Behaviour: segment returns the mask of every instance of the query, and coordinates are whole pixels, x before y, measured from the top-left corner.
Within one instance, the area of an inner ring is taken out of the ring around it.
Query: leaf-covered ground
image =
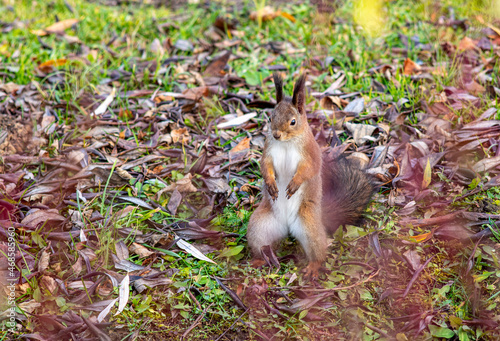
[[[15,287],[15,306],[2,299],[2,341],[20,338],[38,340],[250,340],[498,340],[500,316],[500,102],[500,22],[493,16],[500,10],[494,1],[436,1],[341,2],[189,1],[56,0],[52,1],[2,0],[0,8],[0,266],[4,299]],[[304,265],[303,253],[292,238],[282,243],[269,267],[252,269],[245,239],[247,221],[259,202],[261,179],[258,165],[274,99],[271,72],[282,72],[288,94],[299,73],[307,72],[309,122],[320,146],[353,159],[380,183],[361,226],[347,226],[332,238],[328,260],[317,283],[304,281],[299,271]]]

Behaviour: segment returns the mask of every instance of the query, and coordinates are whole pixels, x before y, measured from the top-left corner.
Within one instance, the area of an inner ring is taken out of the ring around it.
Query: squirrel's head
[[[275,140],[286,141],[292,139],[301,135],[305,129],[309,129],[305,109],[305,74],[301,75],[295,84],[292,97],[284,96],[283,93],[283,80],[279,74],[275,73],[273,75],[276,91],[276,100],[277,104],[271,115],[271,133]]]

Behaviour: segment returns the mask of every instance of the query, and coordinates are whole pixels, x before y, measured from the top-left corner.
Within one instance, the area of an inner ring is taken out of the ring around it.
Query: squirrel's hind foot
[[[304,278],[308,280],[315,281],[319,278],[319,270],[321,266],[321,262],[309,262],[309,263],[306,268],[305,267],[302,271],[304,274]]]

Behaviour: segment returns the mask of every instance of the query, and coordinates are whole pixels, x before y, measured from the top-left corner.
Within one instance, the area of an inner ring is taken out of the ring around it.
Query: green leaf
[[[66,300],[62,297],[57,297],[55,301],[58,306],[60,307],[64,307],[66,304]]]
[[[469,190],[473,190],[474,189],[478,186],[480,182],[480,178],[474,178],[471,182],[468,187],[469,187]]]
[[[308,310],[304,310],[300,312],[299,316],[299,320],[301,320],[308,314]]]
[[[237,255],[243,250],[244,246],[243,245],[240,245],[236,246],[223,249],[220,255],[222,257],[232,257]]]
[[[470,339],[466,331],[465,331],[461,328],[458,332],[458,336],[460,341],[469,341]]]
[[[361,288],[357,288],[357,290],[359,294],[361,299],[364,300],[372,301],[373,300],[373,296],[371,294],[367,289]]]
[[[486,279],[490,276],[496,272],[488,272],[484,271],[481,275],[474,276],[476,284]]]
[[[260,85],[260,76],[259,72],[255,71],[248,71],[242,76],[246,79],[245,80],[249,85],[254,86]]]
[[[431,333],[432,336],[436,337],[447,338],[447,339],[451,338],[455,336],[455,333],[450,329],[433,325],[429,325],[429,329]]]

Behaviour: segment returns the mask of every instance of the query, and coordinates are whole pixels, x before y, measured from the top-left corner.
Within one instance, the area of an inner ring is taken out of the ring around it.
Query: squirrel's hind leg
[[[312,279],[316,279],[318,276],[319,269],[326,259],[327,243],[327,235],[321,219],[321,211],[316,203],[310,201],[303,203],[299,210],[297,219],[291,224],[290,229],[291,234],[299,241],[306,254],[308,261],[308,265],[304,270],[305,276]]]
[[[252,255],[255,259],[254,263],[257,265],[263,265],[262,260],[261,248],[267,245],[271,246],[288,236],[288,230],[285,223],[278,220],[272,210],[271,204],[268,196],[265,196],[260,204],[250,218],[247,229],[247,239]]]

